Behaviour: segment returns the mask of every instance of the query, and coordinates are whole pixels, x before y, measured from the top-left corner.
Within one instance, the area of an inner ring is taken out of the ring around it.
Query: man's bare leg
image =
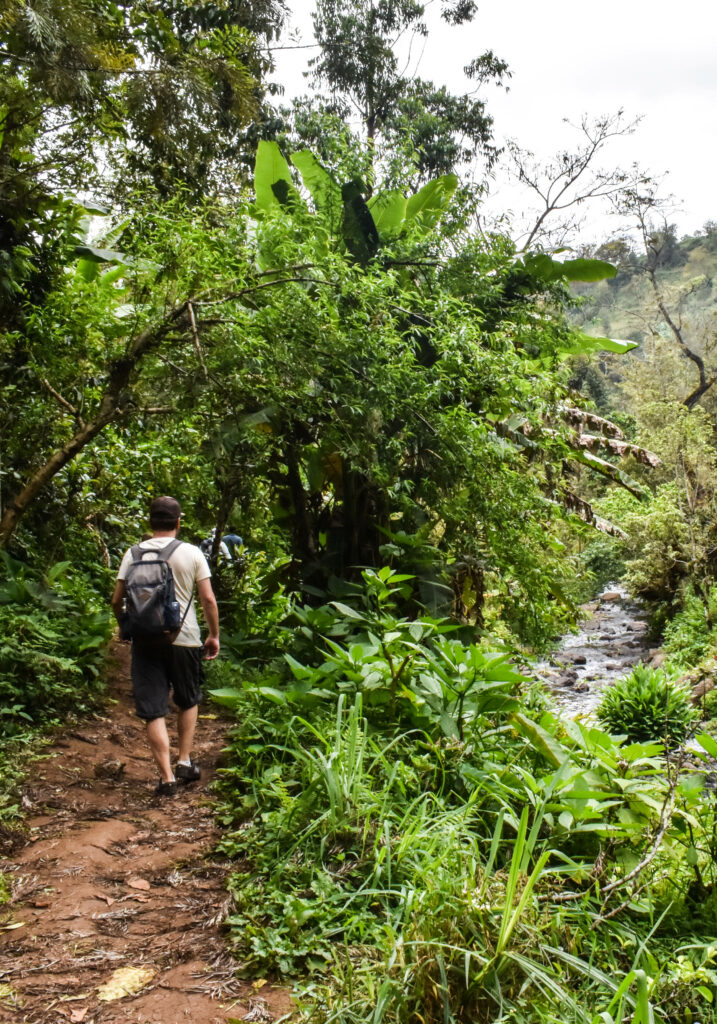
[[[161,717],[147,722],[146,727],[147,737],[152,754],[159,768],[162,782],[174,782],[174,775],[171,765],[169,740],[165,718]]]
[[[177,719],[178,740],[179,748],[179,761],[189,763],[191,759],[191,754],[196,726],[198,717],[198,706],[193,707],[185,710],[178,710]]]

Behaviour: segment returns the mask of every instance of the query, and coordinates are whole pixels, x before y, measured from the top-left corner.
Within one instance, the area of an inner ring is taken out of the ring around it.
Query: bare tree
[[[675,254],[679,252],[675,229],[667,220],[672,200],[658,197],[656,183],[647,181],[642,189],[625,189],[614,203],[618,214],[631,216],[637,227],[645,255],[642,267],[649,283],[655,307],[681,354],[694,365],[697,372],[697,383],[683,399],[683,404],[691,410],[717,381],[717,368],[706,365],[705,356],[709,348],[710,338],[699,338],[699,332],[691,331],[683,319],[682,305],[688,294],[683,288],[675,302],[668,303],[660,278],[660,269],[674,262]],[[654,322],[649,325],[653,335],[659,335],[658,324]]]
[[[583,116],[579,125],[572,125],[579,133],[579,142],[575,149],[562,151],[546,162],[537,159],[534,154],[521,148],[513,141],[508,143],[509,175],[529,191],[535,203],[535,210],[526,229],[517,240],[521,252],[534,247],[553,248],[575,237],[582,221],[583,208],[587,202],[613,199],[627,190],[635,190],[649,180],[636,163],[626,170],[612,166],[602,167],[600,161],[607,146],[614,139],[630,135],[635,131],[640,119],[627,120],[622,109],[613,114],[594,118]]]

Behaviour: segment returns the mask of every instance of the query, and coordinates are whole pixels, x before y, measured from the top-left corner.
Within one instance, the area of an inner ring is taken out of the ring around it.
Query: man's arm
[[[197,582],[197,593],[203,612],[205,620],[209,633],[204,645],[204,656],[206,660],[211,660],[217,657],[220,648],[219,639],[219,625],[218,608],[211,584],[210,577]]]
[[[115,617],[119,624],[126,590],[124,580],[117,580],[110,604]]]

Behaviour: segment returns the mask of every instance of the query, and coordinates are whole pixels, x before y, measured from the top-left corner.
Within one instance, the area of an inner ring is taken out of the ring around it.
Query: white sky
[[[668,174],[662,191],[673,194],[680,204],[670,217],[682,233],[692,233],[717,214],[717,4],[712,0],[621,0],[606,0],[601,4],[579,4],[565,0],[479,0],[479,12],[472,24],[452,28],[439,19],[440,0],[426,3],[430,33],[417,73],[462,94],[474,87],[462,74],[464,64],[489,49],[507,62],[512,72],[508,91],[489,86],[480,94],[493,118],[496,141],[512,138],[545,160],[574,140],[563,120],[579,121],[583,115],[605,115],[623,108],[628,118],[644,117],[635,135],[613,142],[602,163],[627,166],[636,161],[653,175]],[[277,81],[284,85],[287,98],[308,91],[301,74],[314,50],[275,51]],[[285,36],[282,43],[312,43],[311,0],[286,0],[292,12],[289,27],[300,34],[299,40]],[[596,211],[588,213],[582,238],[603,237],[619,226]],[[492,208],[510,207],[518,213],[521,200],[499,180],[493,188]]]

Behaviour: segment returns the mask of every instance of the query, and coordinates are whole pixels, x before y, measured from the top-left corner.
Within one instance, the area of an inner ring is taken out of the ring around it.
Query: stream
[[[647,615],[641,604],[630,598],[626,590],[618,585],[609,585],[597,599],[583,607],[586,617],[576,633],[568,634],[549,659],[538,663],[534,670],[552,694],[559,710],[573,717],[592,713],[600,702],[603,688],[626,673],[640,661],[646,661],[651,653],[647,637]]]

